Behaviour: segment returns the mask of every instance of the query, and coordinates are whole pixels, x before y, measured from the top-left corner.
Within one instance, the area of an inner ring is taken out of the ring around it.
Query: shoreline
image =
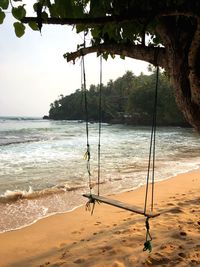
[[[77,209],[85,206],[85,202],[84,204],[81,204],[70,209],[65,211],[57,211],[53,213],[47,214],[41,217],[40,217],[29,223],[13,229],[11,229],[0,231],[0,234],[10,232],[16,231],[30,226],[34,224],[43,219],[53,216],[72,212]],[[155,185],[156,184],[163,181],[174,178],[179,175],[186,174],[194,171],[200,169],[197,165],[195,168],[188,170],[184,172],[177,172],[172,176],[166,177],[166,178],[155,181]],[[115,196],[123,194],[123,193],[132,192],[139,189],[141,187],[145,187],[145,184],[141,184],[137,186],[129,189],[123,189],[122,191],[114,193],[112,193],[104,195],[105,196]],[[22,195],[22,200],[28,198],[25,196],[24,198]],[[87,203],[87,199],[85,199],[86,201]],[[18,190],[17,193],[19,193]],[[82,197],[82,195],[79,196]],[[88,192],[83,192],[86,193]],[[62,193],[61,191],[60,193]]]
[[[33,225],[41,220],[49,218],[49,217],[58,215],[72,212],[77,209],[82,208],[80,207],[84,206],[84,204],[82,204],[78,206],[73,208],[70,210],[65,211],[61,212],[58,212],[46,215],[46,216],[39,218],[32,222],[26,225],[22,226],[18,228],[7,230],[0,232],[0,235],[3,234],[15,231],[22,230],[25,228],[29,227]]]
[[[199,195],[200,187],[200,169],[182,174],[155,183],[155,208],[161,210],[167,208],[177,208],[175,213],[164,214],[157,218],[151,220],[151,225],[153,240],[153,251],[151,254],[142,252],[145,236],[144,217],[106,205],[96,205],[93,217],[85,211],[84,205],[72,211],[53,215],[39,220],[33,224],[20,229],[7,232],[0,234],[0,241],[3,246],[0,253],[0,266],[6,266],[59,266],[128,266],[124,263],[128,261],[130,266],[153,266],[147,263],[141,264],[141,258],[154,263],[158,260],[166,262],[166,257],[173,261],[170,256],[176,243],[183,247],[180,252],[191,256],[183,257],[176,255],[176,260],[186,264],[181,266],[191,266],[188,260],[193,261],[195,267],[200,263],[200,253],[198,253],[200,246],[200,216],[199,207],[200,199]],[[137,189],[114,195],[115,199],[136,205],[142,206],[144,193],[144,185]],[[162,244],[167,243],[160,251],[158,250],[160,239]],[[190,255],[189,246],[194,256]],[[113,235],[111,240],[110,232]],[[196,243],[191,241],[195,239]],[[162,251],[166,251],[165,255]]]

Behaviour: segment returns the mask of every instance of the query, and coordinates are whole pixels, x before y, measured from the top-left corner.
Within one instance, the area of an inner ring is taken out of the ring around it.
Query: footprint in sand
[[[151,261],[152,266],[157,266],[155,265],[159,266],[157,265],[162,266],[168,264],[171,260],[170,258],[166,257],[160,253],[156,253],[155,255],[149,257],[150,263]]]
[[[118,235],[121,234],[121,231],[117,230],[119,231],[115,231],[114,234]]]
[[[102,250],[103,254],[104,252],[112,250],[114,248],[111,246],[106,246],[99,248]]]
[[[39,267],[43,267],[49,265],[50,263],[51,262],[46,262],[46,263],[39,266]]]
[[[99,221],[98,221],[93,225],[98,226],[102,223]]]
[[[174,206],[174,203],[167,203],[168,206]]]
[[[85,263],[85,259],[81,258],[78,259],[73,262],[76,264],[81,264]]]
[[[183,211],[180,207],[176,207],[171,209],[170,208],[169,213],[177,214],[175,213],[182,213]]]
[[[187,236],[187,233],[185,231],[181,231],[180,234],[182,236]]]
[[[81,227],[80,231],[74,230],[76,231],[71,232],[71,234],[80,234],[86,229],[82,228]]]
[[[182,258],[186,258],[187,257],[186,253],[182,252],[181,252],[177,254],[179,255],[177,256],[180,256]]]

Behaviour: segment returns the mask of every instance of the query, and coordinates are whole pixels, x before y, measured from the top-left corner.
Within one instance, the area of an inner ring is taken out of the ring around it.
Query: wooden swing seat
[[[94,200],[98,202],[104,203],[115,207],[130,211],[138,214],[143,215],[149,218],[153,218],[158,216],[162,213],[147,212],[144,212],[144,210],[136,206],[135,206],[121,202],[117,200],[111,199],[106,197],[100,196],[93,194],[83,194],[83,196],[89,199]]]

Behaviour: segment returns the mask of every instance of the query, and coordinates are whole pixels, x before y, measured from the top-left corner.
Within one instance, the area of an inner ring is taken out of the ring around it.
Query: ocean
[[[21,228],[31,224],[44,217],[54,214],[70,211],[87,202],[81,195],[88,192],[88,181],[87,162],[83,159],[86,151],[86,136],[85,123],[78,121],[58,121],[44,120],[37,118],[9,117],[0,117],[0,233]],[[100,188],[101,194],[113,194],[134,189],[144,184],[146,180],[151,127],[136,127],[124,125],[116,125],[102,124],[101,149],[101,184]],[[200,136],[192,128],[166,127],[159,127],[157,131],[155,181],[166,179],[179,173],[183,173],[200,167]],[[97,180],[98,124],[92,122],[89,126],[89,139],[91,151],[91,177],[94,185]],[[95,185],[92,192],[96,193],[97,189]]]

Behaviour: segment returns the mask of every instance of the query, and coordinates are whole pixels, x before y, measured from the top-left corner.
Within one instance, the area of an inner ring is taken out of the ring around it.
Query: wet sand
[[[143,251],[143,245],[145,241],[145,217],[120,209],[103,204],[96,204],[95,210],[93,216],[82,207],[70,212],[63,214],[59,214],[43,219],[32,225],[22,229],[0,234],[0,267],[9,266],[17,267],[30,266],[63,266],[67,267],[80,266],[112,267],[147,266],[200,266],[200,169],[195,171],[180,175],[155,184],[155,203],[154,207],[155,211],[159,211],[173,209],[170,211],[150,220],[150,231],[153,239],[152,244],[153,249],[151,253]],[[112,196],[112,198],[128,203],[142,207],[144,200],[144,186],[136,190]]]

